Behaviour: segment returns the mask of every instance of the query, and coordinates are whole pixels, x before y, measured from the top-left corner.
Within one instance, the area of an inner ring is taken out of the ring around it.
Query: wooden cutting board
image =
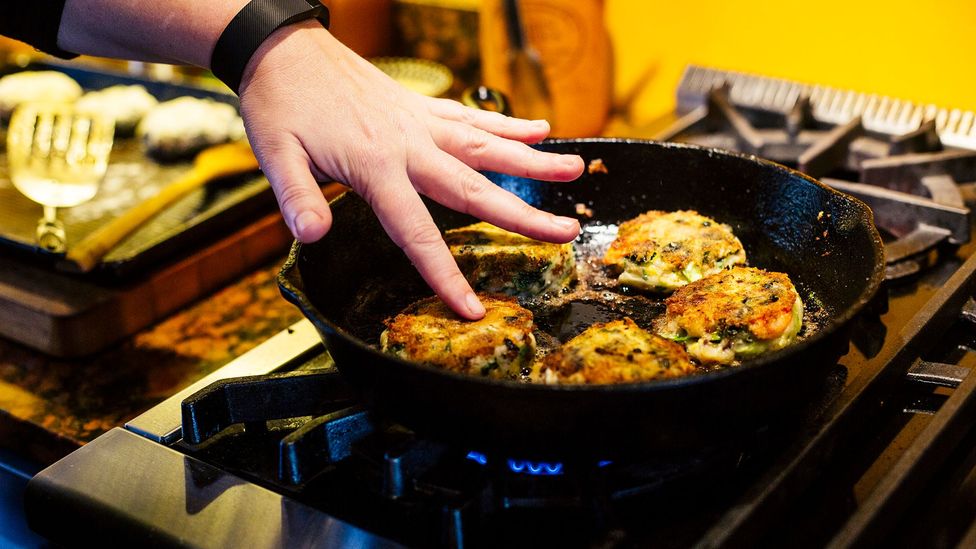
[[[220,239],[191,251],[186,255],[162,265],[143,276],[120,284],[103,284],[57,272],[39,265],[0,255],[0,335],[46,353],[60,357],[75,357],[93,353],[159,320],[196,299],[210,293],[243,274],[284,254],[291,241],[291,236],[278,213],[274,212]]]

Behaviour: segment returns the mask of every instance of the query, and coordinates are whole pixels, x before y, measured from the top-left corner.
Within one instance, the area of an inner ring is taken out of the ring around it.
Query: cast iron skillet
[[[571,183],[549,183],[489,173],[490,179],[536,206],[562,215],[575,215],[576,203],[589,204],[595,216],[583,223],[617,223],[651,209],[693,209],[730,225],[744,245],[751,265],[788,273],[816,318],[813,334],[792,346],[737,367],[686,378],[619,385],[587,386],[548,386],[465,376],[403,361],[378,351],[375,345],[384,319],[414,300],[431,294],[402,252],[391,242],[366,204],[351,192],[332,201],[334,224],[330,233],[315,245],[295,245],[278,278],[282,292],[315,324],[345,378],[358,389],[380,417],[392,419],[418,432],[468,448],[529,458],[611,458],[626,453],[670,453],[691,451],[757,428],[795,405],[807,401],[848,346],[847,326],[854,315],[872,298],[883,278],[884,250],[870,210],[858,200],[832,190],[803,174],[755,157],[685,145],[618,139],[552,140],[538,146],[543,150],[581,154],[586,162],[600,157],[610,173],[586,174]],[[475,222],[473,218],[429,203],[435,220],[443,230]]]

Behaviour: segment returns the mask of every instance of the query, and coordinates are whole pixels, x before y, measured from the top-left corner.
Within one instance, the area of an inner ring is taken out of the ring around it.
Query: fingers
[[[331,226],[332,218],[328,204],[310,170],[308,159],[302,148],[292,151],[281,150],[269,155],[265,155],[261,163],[263,171],[270,181],[285,221],[294,237],[305,244],[316,241],[325,235]]]
[[[365,197],[391,239],[403,250],[427,283],[450,308],[464,318],[475,320],[484,316],[485,309],[463,276],[443,239],[440,231],[433,221],[423,202],[403,173],[387,173],[382,191],[372,192]]]
[[[550,127],[546,120],[538,120],[532,121],[506,116],[496,112],[484,111],[468,107],[450,99],[431,99],[429,105],[429,109],[431,113],[438,117],[472,126],[502,137],[528,143],[537,143],[549,135]]]
[[[570,181],[580,176],[584,168],[582,159],[577,155],[565,155],[542,152],[519,142],[503,138],[483,130],[448,121],[436,121],[430,123],[431,135],[439,147],[475,169],[496,171],[529,178],[557,181]]]
[[[442,151],[436,151],[428,155],[418,155],[410,167],[411,178],[420,191],[434,200],[450,208],[470,214],[502,228],[541,240],[560,243],[571,241],[579,235],[580,229],[578,221],[572,218],[557,216],[534,208],[513,194],[499,187],[466,165],[460,160]]]

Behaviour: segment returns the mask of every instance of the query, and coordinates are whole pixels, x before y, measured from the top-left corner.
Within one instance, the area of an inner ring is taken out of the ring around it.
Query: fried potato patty
[[[522,297],[528,297],[559,290],[576,278],[574,249],[571,243],[557,244],[537,241],[483,222],[446,231],[445,239],[462,272],[477,292],[498,293]]]
[[[621,283],[638,288],[661,292],[672,291],[687,284],[735,265],[746,263],[746,255],[741,243],[728,226],[690,210],[671,212],[653,210],[620,224],[617,237],[611,245],[604,257],[604,263],[620,273],[618,279]]]
[[[546,383],[594,384],[632,382],[686,375],[695,371],[695,367],[690,361],[688,355],[681,345],[644,330],[634,323],[628,316],[621,320],[594,324],[550,354],[542,362],[539,373]]]
[[[689,355],[703,363],[727,364],[784,347],[794,340],[802,325],[803,304],[787,274],[746,267],[735,267],[729,270],[714,274],[680,288],[666,300],[667,310],[658,331],[663,337],[685,343]]]
[[[485,317],[476,321],[466,321],[457,316],[437,297],[426,298],[410,305],[395,317],[385,320],[386,329],[380,336],[381,349],[404,359],[436,366],[453,371],[497,378],[513,378],[519,376],[523,368],[528,368],[535,354],[536,344],[533,332],[534,325],[532,313],[519,305],[515,299],[510,297],[480,295],[481,300],[486,309]]]

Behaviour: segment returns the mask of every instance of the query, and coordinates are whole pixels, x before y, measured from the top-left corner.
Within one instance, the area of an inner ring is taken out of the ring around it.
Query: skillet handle
[[[461,101],[464,105],[477,109],[498,112],[507,116],[511,116],[512,112],[509,100],[501,91],[481,85],[468,88],[462,92]]]

